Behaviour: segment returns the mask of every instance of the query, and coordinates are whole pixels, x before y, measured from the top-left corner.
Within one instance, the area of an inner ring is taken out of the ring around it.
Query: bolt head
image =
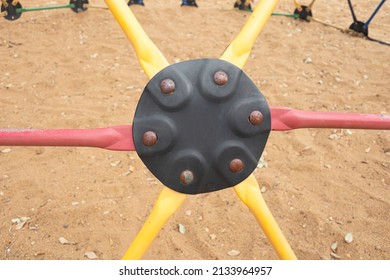
[[[172,94],[175,90],[175,84],[173,80],[169,79],[164,79],[160,84],[160,88],[163,93],[166,94]]]
[[[242,160],[238,159],[234,159],[230,162],[229,167],[230,171],[234,173],[238,173],[242,171],[244,167],[244,162],[243,164]]]
[[[262,113],[259,111],[255,111],[251,112],[251,113],[249,117],[249,122],[253,125],[260,125],[263,121],[264,118]]]
[[[188,170],[184,170],[180,175],[180,181],[183,185],[187,185],[192,183],[194,179],[194,176],[192,171]]]
[[[143,134],[142,139],[142,141],[144,145],[149,147],[155,145],[158,139],[157,135],[152,131],[147,131]]]
[[[214,77],[214,81],[217,85],[221,86],[224,86],[228,81],[228,77],[227,73],[221,70],[215,73],[213,79]]]

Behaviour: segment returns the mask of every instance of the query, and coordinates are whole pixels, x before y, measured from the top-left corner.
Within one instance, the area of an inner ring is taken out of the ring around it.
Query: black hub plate
[[[312,13],[311,9],[306,6],[303,5],[301,6],[302,10],[300,11],[297,9],[294,10],[294,14],[297,15],[299,15],[299,18],[306,21],[310,21],[310,17],[312,17]]]
[[[22,13],[18,13],[17,10],[18,9],[22,9],[22,6],[19,1],[16,5],[14,5],[12,4],[13,0],[7,0],[7,2],[8,6],[6,8],[3,3],[1,6],[1,12],[7,12],[7,14],[4,18],[11,21],[16,20],[20,17]]]
[[[175,64],[167,67],[155,75],[146,86],[140,99],[135,113],[133,127],[133,137],[137,153],[148,168],[163,184],[176,191],[188,194],[195,194],[216,191],[236,185],[248,177],[256,167],[266,144],[271,127],[270,111],[267,102],[255,85],[241,69],[226,61],[214,59],[200,59]],[[175,83],[175,90],[171,93],[163,93],[160,87],[161,82],[168,79]],[[228,82],[223,85],[218,85],[214,80],[214,74],[222,70],[228,75]],[[263,119],[261,123],[255,125],[249,121],[249,117],[254,110],[262,113]],[[144,140],[144,132],[152,132],[157,136],[152,144]],[[231,164],[233,160],[240,163],[232,170]]]
[[[368,36],[368,28],[364,23],[360,21],[356,21],[351,24],[349,28],[350,29],[358,33],[361,33],[365,35],[366,36]]]
[[[70,4],[73,4],[73,7],[71,7],[71,10],[76,13],[83,12],[88,10],[88,8],[83,5],[89,4],[89,1],[87,0],[70,0]]]

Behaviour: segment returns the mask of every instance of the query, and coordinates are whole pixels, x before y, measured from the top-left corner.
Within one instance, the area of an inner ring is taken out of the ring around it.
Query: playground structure
[[[351,32],[363,35],[366,39],[386,45],[390,45],[390,43],[381,40],[375,39],[369,36],[369,25],[382,6],[387,0],[381,0],[380,2],[366,22],[363,22],[357,19],[351,0],[347,0],[351,13],[353,21],[349,27],[350,28],[344,28],[321,20],[313,16],[312,10],[316,0],[312,0],[309,5],[301,5],[298,0],[293,0],[294,4],[296,8],[292,14],[273,12],[272,15],[279,16],[285,16],[303,20],[309,22],[313,21],[328,26],[330,26],[344,32]],[[69,4],[65,5],[52,6],[29,8],[23,8],[19,0],[2,0],[1,11],[1,15],[8,20],[17,20],[24,12],[59,9],[70,9],[76,13],[88,11],[88,8],[105,9],[105,7],[91,5],[88,0],[70,0]],[[251,1],[249,0],[243,0],[234,2],[233,7],[242,10],[252,12]],[[196,1],[191,1],[183,0],[181,6],[198,7]],[[127,3],[128,6],[135,5],[140,5],[144,6],[143,0],[129,0]]]
[[[181,86],[186,85],[185,77],[175,76],[182,72],[189,77],[186,68],[204,69],[204,63],[208,64],[205,79],[211,78],[212,84],[205,82],[204,91],[208,92],[208,87],[217,86],[215,90],[222,89],[223,101],[213,94],[205,96],[210,102],[202,105],[221,110],[217,115],[223,114],[227,109],[222,105],[232,94],[228,89],[230,83],[244,88],[253,86],[252,82],[245,79],[235,81],[233,77],[244,75],[240,70],[244,65],[256,38],[278,1],[268,1],[263,8],[257,8],[251,17],[258,27],[255,34],[250,34],[247,24],[219,60],[190,61],[170,66],[162,55],[148,38],[130,11],[124,7],[121,1],[107,1],[108,5],[129,38],[135,49],[141,65],[150,80],[142,98],[147,105],[139,105],[133,126],[112,127],[107,129],[89,130],[2,130],[0,141],[1,145],[22,145],[87,146],[118,150],[136,150],[147,166],[150,159],[150,147],[156,147],[166,139],[163,131],[159,133],[159,127],[167,124],[161,123],[156,127],[148,123],[147,114],[157,111],[158,107],[149,108],[151,101],[147,97],[161,90],[164,95],[157,93],[156,102],[167,109],[159,113],[159,117],[164,116],[164,111],[168,111],[168,115],[182,106],[180,101],[172,99]],[[219,171],[228,174],[221,177],[214,174],[205,180],[213,182],[217,178],[221,180],[221,184],[227,180],[228,184],[201,190],[197,189],[197,178],[200,172],[193,169],[191,164],[183,170],[185,163],[193,161],[192,152],[188,160],[182,160],[182,153],[177,156],[179,162],[184,161],[176,176],[169,176],[167,183],[168,188],[164,188],[149,219],[126,254],[125,259],[140,258],[155,237],[162,225],[182,202],[187,192],[193,194],[217,190],[221,187],[233,187],[240,198],[251,208],[266,234],[282,259],[294,259],[295,256],[267,209],[253,175],[249,175],[254,167],[250,165],[250,157],[227,159],[226,170]],[[230,141],[237,142],[244,141],[248,136],[256,135],[254,141],[264,146],[269,130],[287,130],[308,127],[360,128],[365,129],[390,129],[388,115],[316,113],[304,112],[282,107],[268,107],[260,92],[247,96],[251,100],[244,105],[256,103],[256,107],[243,110],[240,99],[229,105],[238,108],[233,116],[244,111],[243,116],[238,117],[241,121],[249,118],[242,135]],[[177,125],[181,134],[191,134],[191,130],[199,124],[195,122],[190,125],[190,131],[185,130],[187,125]],[[171,97],[172,102],[180,102],[172,108],[164,101],[158,101],[161,96]],[[241,131],[241,124],[234,119],[230,121],[235,130]],[[184,118],[195,119],[194,115],[173,117],[175,123]],[[159,170],[152,171],[161,181],[165,181],[164,174],[159,175]],[[165,83],[161,84],[162,78],[158,75],[174,77]],[[195,161],[203,162],[202,156],[195,152]],[[258,160],[264,147],[260,147],[255,153]],[[225,129],[218,140],[222,142],[228,131]],[[162,163],[151,162],[151,170]],[[255,144],[249,143],[249,149],[258,149]],[[240,157],[244,153],[233,151],[232,154]],[[197,84],[196,78],[191,78],[189,84]],[[220,154],[229,154],[230,144],[225,145],[229,151]],[[198,140],[185,149],[190,149],[192,145],[197,145]],[[169,204],[172,208],[162,207],[165,203]],[[204,112],[207,117],[217,117]],[[184,139],[184,143],[179,145],[185,145],[189,139]],[[242,147],[232,145],[235,150]],[[135,129],[136,125],[140,125],[140,130]],[[150,127],[146,132],[144,125]],[[180,181],[171,183],[171,179]],[[207,181],[201,186],[208,186]],[[145,52],[144,45],[149,47]],[[222,73],[216,69],[224,69]],[[146,117],[146,124],[142,123]],[[261,127],[261,132],[256,130]],[[207,122],[200,125],[205,126]]]
[[[57,5],[45,6],[29,8],[23,8],[21,2],[18,0],[2,0],[1,9],[1,15],[7,20],[11,20],[11,21],[19,19],[23,13],[27,12],[47,10],[64,9],[70,9],[76,13],[84,12],[88,10],[88,8],[102,9],[106,9],[106,7],[98,6],[90,4],[88,0],[70,0],[69,4],[63,5]],[[183,0],[181,6],[186,6],[197,7],[196,1],[192,0],[191,1]],[[128,6],[135,5],[144,5],[143,0],[129,0],[127,4]]]
[[[369,25],[379,11],[382,6],[387,0],[381,0],[378,5],[367,20],[366,22],[359,21],[357,17],[354,10],[352,0],[347,0],[349,6],[353,21],[347,30],[347,28],[340,27],[336,25],[325,22],[314,17],[312,12],[313,6],[316,0],[312,0],[310,4],[306,6],[305,5],[301,5],[298,1],[294,0],[296,7],[294,14],[299,18],[308,22],[312,21],[320,23],[324,25],[330,26],[339,30],[346,32],[351,31],[362,35],[369,40],[377,42],[386,45],[390,45],[390,43],[381,40],[375,39],[369,36]]]

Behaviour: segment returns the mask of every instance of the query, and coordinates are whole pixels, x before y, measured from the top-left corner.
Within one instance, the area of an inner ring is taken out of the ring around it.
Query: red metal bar
[[[116,126],[104,128],[92,129],[0,129],[0,146],[66,146],[89,147],[96,147],[110,150],[125,151],[135,151],[132,134],[132,125],[125,125],[123,126]]]
[[[283,131],[301,128],[338,128],[363,129],[390,130],[390,115],[386,114],[369,114],[349,113],[327,112],[307,112],[285,107],[271,107],[271,129],[275,131]]]
[[[104,128],[92,129],[0,129],[0,146],[62,146],[93,147],[121,151],[135,151],[132,134],[132,125],[123,125]],[[271,129],[275,131],[283,131],[301,128],[338,128],[361,129],[367,129],[390,130],[390,115],[386,114],[370,114],[348,113],[326,112],[307,112],[285,107],[271,107]]]

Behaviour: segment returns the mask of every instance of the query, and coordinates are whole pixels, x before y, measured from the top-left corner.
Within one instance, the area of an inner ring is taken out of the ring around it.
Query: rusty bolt
[[[188,170],[184,170],[180,175],[180,181],[183,185],[187,185],[193,182],[194,178],[194,176],[192,172],[193,171]]]
[[[230,162],[229,167],[230,171],[234,173],[238,173],[242,171],[244,167],[244,165],[242,161],[243,160],[238,159],[234,159]]]
[[[214,75],[214,81],[217,85],[222,86],[224,86],[228,81],[228,77],[227,73],[221,70],[219,71],[217,71]]]
[[[149,147],[155,145],[157,141],[158,138],[156,134],[152,131],[147,131],[143,134],[142,139],[142,141],[144,145],[149,146]]]
[[[251,112],[251,113],[249,117],[249,122],[253,125],[260,125],[263,121],[263,114],[259,111],[255,111]]]
[[[172,94],[175,90],[175,84],[173,80],[169,79],[164,79],[160,84],[160,88],[163,93],[166,94]]]

